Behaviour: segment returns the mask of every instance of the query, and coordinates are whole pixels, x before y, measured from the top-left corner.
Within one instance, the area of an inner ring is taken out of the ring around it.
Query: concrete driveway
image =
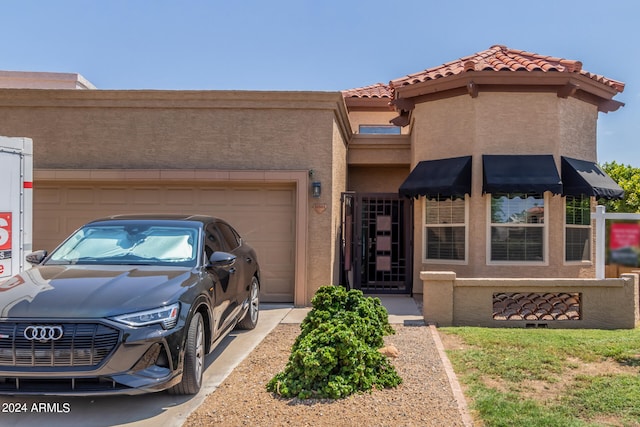
[[[294,309],[289,305],[261,304],[259,325],[253,331],[234,331],[221,342],[212,354],[208,355],[206,359],[207,368],[205,372],[201,391],[196,396],[172,396],[165,392],[138,396],[122,396],[85,398],[0,396],[0,424],[18,426],[80,426],[84,427],[97,426],[125,426],[129,425],[154,427],[161,426],[181,426],[192,411],[202,404],[208,394],[212,393],[235,367],[261,342],[263,338],[288,316],[293,316],[292,322],[299,323],[306,313],[306,309]]]

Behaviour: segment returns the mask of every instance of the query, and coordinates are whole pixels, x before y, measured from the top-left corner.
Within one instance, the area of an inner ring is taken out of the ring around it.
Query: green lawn
[[[465,390],[469,405],[475,416],[487,426],[640,426],[640,329],[607,331],[599,330],[515,329],[459,327],[439,328],[455,371]]]

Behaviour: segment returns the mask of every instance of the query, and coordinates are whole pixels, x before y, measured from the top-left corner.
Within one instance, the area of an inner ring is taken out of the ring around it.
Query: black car
[[[205,356],[235,327],[252,330],[258,322],[260,273],[256,253],[226,221],[208,216],[129,216],[110,217],[88,223],[75,232],[50,254],[43,251],[34,252],[27,257],[34,267],[0,284],[0,394],[76,395],[133,394],[165,390],[177,394],[196,394],[201,387]]]

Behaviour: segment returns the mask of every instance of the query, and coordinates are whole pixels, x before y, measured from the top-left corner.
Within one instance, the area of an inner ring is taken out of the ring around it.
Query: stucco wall
[[[362,193],[397,193],[400,186],[403,183],[410,171],[408,167],[381,167],[377,166],[369,167],[364,166],[360,167],[349,167],[349,183],[348,187],[349,191],[354,191]]]
[[[619,279],[560,279],[530,278],[516,279],[494,278],[457,278],[455,273],[444,271],[421,272],[421,278],[424,282],[423,305],[423,313],[425,320],[443,326],[527,327],[571,328],[632,329],[640,325],[640,300],[638,278],[638,274],[624,274]],[[578,294],[577,319],[569,319],[565,316],[554,316],[544,313],[548,310],[557,314],[568,307],[561,304],[556,307],[544,303],[535,308],[525,300],[521,306],[512,300],[513,307],[508,308],[505,312],[513,316],[510,320],[494,318],[493,302],[496,294],[506,294],[523,295],[557,295]]]
[[[354,134],[350,140],[348,154],[348,163],[350,167],[372,166],[383,167],[409,166],[411,162],[411,139],[410,135],[393,135],[371,134]]]
[[[295,92],[194,91],[101,91],[15,90],[0,90],[0,134],[28,136],[34,140],[34,169],[115,169],[128,170],[132,169],[283,170],[314,170],[314,176],[308,179],[322,181],[322,195],[320,199],[312,199],[308,188],[305,207],[308,211],[307,276],[305,301],[309,302],[314,291],[320,286],[332,283],[335,269],[335,226],[339,218],[339,194],[346,189],[346,143],[351,133],[341,93]],[[315,203],[327,204],[326,210],[318,215],[314,208]]]
[[[79,74],[73,73],[30,72],[18,71],[10,71],[0,70],[0,88],[26,88],[49,89],[96,89],[94,85]]]
[[[338,126],[334,126],[333,131],[333,160],[332,192],[331,207],[332,215],[331,232],[333,237],[332,241],[331,256],[333,276],[332,284],[339,284],[340,280],[340,256],[341,198],[341,193],[347,190],[348,173],[347,160],[347,146],[341,137],[341,133]]]
[[[46,91],[41,95],[24,91],[31,96],[23,101],[29,104],[12,106],[0,92],[0,114],[2,131],[7,134],[26,132],[39,142],[35,148],[36,168],[205,168],[244,169],[294,169],[331,167],[331,129],[335,112],[331,109],[339,100],[339,94],[333,94],[333,101],[326,95],[302,99],[297,96],[281,99],[270,100],[266,94],[222,92],[164,92],[160,93],[127,91],[110,92],[92,91],[73,91],[69,97],[65,91]],[[45,104],[45,108],[36,108],[38,104]]]
[[[533,266],[524,264],[504,265],[487,265],[488,209],[488,197],[482,195],[482,154],[550,154],[554,156],[560,173],[560,155],[595,161],[597,107],[572,98],[558,98],[555,93],[529,93],[481,92],[476,99],[466,95],[417,104],[413,113],[412,166],[418,161],[472,155],[472,196],[468,200],[468,262],[464,264],[423,264],[423,226],[422,222],[423,202],[415,203],[414,220],[414,292],[422,293],[420,275],[421,270],[453,270],[461,277],[594,277],[595,271],[593,263],[565,264],[564,259],[564,202],[562,197],[549,195],[545,209],[545,219],[548,229],[548,251],[546,264]]]
[[[413,129],[414,161],[469,155],[496,154],[548,154],[573,156],[589,160],[595,160],[596,141],[597,107],[573,98],[562,99],[551,93],[522,93],[483,92],[476,98],[461,96],[417,104],[413,114]]]
[[[379,125],[388,126],[392,125],[389,121],[398,116],[398,112],[393,111],[390,107],[389,111],[351,111],[349,114],[349,118],[352,128],[355,133],[359,133],[359,125]],[[411,128],[405,127],[401,129],[401,134],[408,134]]]
[[[559,131],[560,135],[558,149],[558,155],[565,156],[584,160],[597,161],[597,127],[598,111],[595,106],[578,100],[574,98],[562,99],[558,106]]]

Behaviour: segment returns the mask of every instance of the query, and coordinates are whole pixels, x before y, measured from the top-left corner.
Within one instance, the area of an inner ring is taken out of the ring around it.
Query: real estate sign
[[[613,263],[634,267],[638,266],[638,255],[640,252],[640,224],[636,223],[612,223],[610,229],[610,237],[609,242],[610,254],[610,258]]]

